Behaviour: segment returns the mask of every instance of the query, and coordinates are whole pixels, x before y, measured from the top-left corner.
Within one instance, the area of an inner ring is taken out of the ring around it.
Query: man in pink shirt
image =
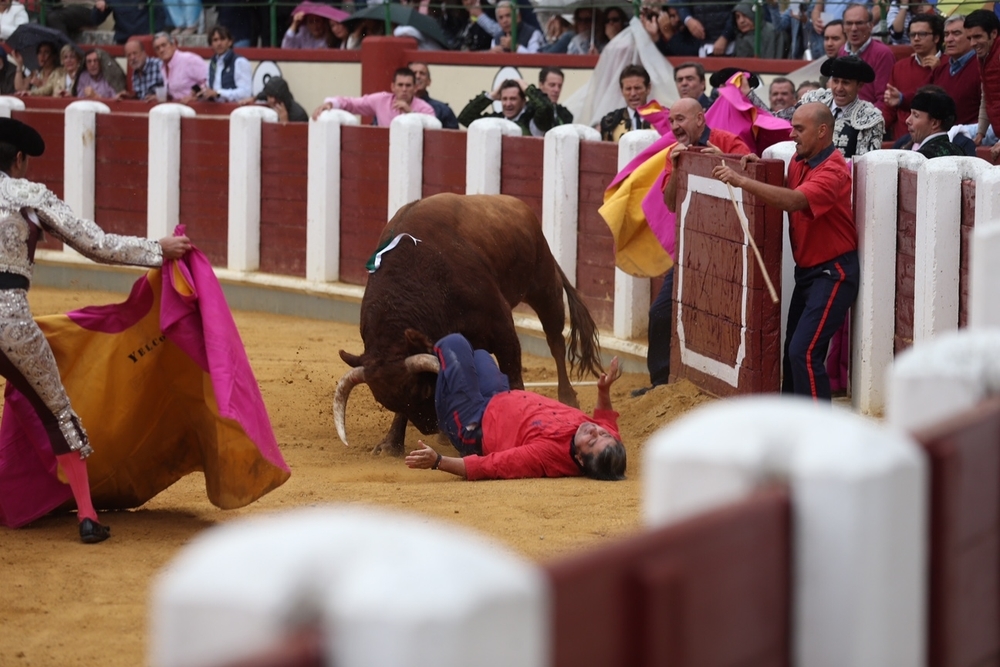
[[[316,109],[311,117],[317,120],[322,112],[332,109],[341,109],[355,114],[375,117],[377,125],[388,128],[395,117],[408,113],[419,113],[434,116],[434,111],[431,105],[416,96],[415,73],[406,66],[395,71],[390,92],[374,93],[357,98],[345,97],[329,97],[324,100],[324,104]]]
[[[179,51],[173,37],[164,32],[156,34],[153,41],[153,48],[156,55],[162,62],[162,73],[167,91],[168,99],[183,103],[187,103],[193,100],[199,91],[206,86],[208,71],[207,62],[195,53]]]
[[[611,407],[610,387],[620,375],[617,357],[612,360],[608,372],[599,378],[597,404],[592,418],[575,408],[534,393],[509,389],[508,381],[486,350],[473,350],[468,340],[460,334],[450,334],[436,343],[434,349],[439,365],[435,402],[439,427],[449,438],[462,457],[445,457],[423,443],[406,457],[407,467],[440,470],[471,480],[577,476],[583,475],[600,480],[619,480],[625,478],[626,452],[618,434],[617,413]]]

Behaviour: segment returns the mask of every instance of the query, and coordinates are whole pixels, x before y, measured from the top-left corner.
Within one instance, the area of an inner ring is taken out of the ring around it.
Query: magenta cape
[[[181,260],[170,262],[138,279],[125,303],[80,309],[69,314],[36,318],[52,347],[73,407],[80,415],[96,452],[87,460],[94,505],[105,510],[138,507],[187,473],[204,471],[208,499],[221,509],[245,506],[280,485],[291,475],[278,447],[255,377],[221,288],[205,255],[194,249]],[[0,433],[0,524],[17,528],[61,506],[73,507],[69,487],[59,480],[57,464],[44,430],[27,400],[8,383]]]

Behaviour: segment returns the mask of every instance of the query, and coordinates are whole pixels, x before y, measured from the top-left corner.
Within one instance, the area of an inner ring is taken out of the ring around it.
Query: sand
[[[628,392],[647,383],[644,374],[625,374],[611,391],[629,458],[628,479],[618,484],[575,479],[468,482],[438,471],[408,470],[400,458],[371,456],[370,449],[382,438],[393,416],[376,404],[365,387],[353,391],[347,414],[348,449],[336,438],[331,407],[334,385],[347,368],[336,352],[342,348],[360,354],[362,347],[356,326],[265,314],[238,312],[234,314],[267,405],[276,435],[292,474],[288,482],[259,501],[240,510],[222,511],[208,503],[201,474],[189,475],[139,509],[102,514],[102,521],[112,527],[112,539],[96,546],[79,543],[75,515],[49,516],[19,530],[0,529],[0,666],[86,665],[131,666],[146,664],[148,602],[151,583],[160,569],[194,536],[213,525],[253,514],[332,503],[371,504],[439,518],[491,535],[527,558],[543,562],[634,532],[639,528],[642,445],[651,433],[709,397],[687,382],[658,388],[636,399]],[[67,311],[87,305],[122,301],[121,294],[32,289],[31,302],[36,315]],[[552,359],[528,356],[524,358],[526,382],[554,381],[555,373]],[[597,395],[594,386],[578,387],[582,409],[592,410]],[[407,449],[415,448],[419,433],[411,429],[406,438]],[[455,451],[432,438],[428,442],[446,454]],[[554,396],[554,388],[537,390]]]

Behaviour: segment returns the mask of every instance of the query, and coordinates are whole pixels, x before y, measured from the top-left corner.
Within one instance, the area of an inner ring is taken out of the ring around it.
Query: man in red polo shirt
[[[910,112],[910,104],[918,88],[930,83],[933,73],[939,64],[941,47],[944,37],[944,25],[942,19],[934,14],[916,14],[911,20],[908,29],[909,38],[914,50],[913,56],[899,60],[895,63],[883,97],[876,105],[881,110],[885,123],[885,128],[893,140],[898,139],[907,133],[906,121]]]
[[[445,457],[423,443],[406,457],[407,467],[442,470],[470,480],[578,476],[583,475],[602,480],[623,480],[626,466],[626,452],[618,434],[617,413],[611,408],[610,387],[620,374],[617,358],[613,359],[608,370],[598,381],[598,398],[593,417],[557,401],[534,393],[509,389],[508,381],[486,350],[473,350],[468,340],[460,334],[449,334],[434,345],[439,367],[435,399],[439,427],[449,438],[462,457]]]
[[[833,145],[834,118],[828,106],[820,103],[809,103],[800,107],[792,117],[791,137],[796,146],[796,156],[789,164],[786,187],[764,184],[751,179],[726,166],[715,167],[713,174],[717,179],[743,189],[769,205],[790,212],[790,239],[795,264],[795,284],[789,308],[784,356],[783,392],[810,396],[815,400],[830,400],[831,393],[825,363],[829,341],[842,324],[857,295],[859,283],[859,266],[857,254],[857,234],[851,204],[851,174],[842,155]],[[751,155],[742,159],[743,164],[760,159]]]
[[[987,134],[987,129],[992,126],[994,133],[1000,131],[1000,38],[1000,20],[991,10],[974,10],[965,19],[966,34],[976,52],[980,62],[981,74],[982,97],[979,116],[979,124],[975,142],[979,146]]]

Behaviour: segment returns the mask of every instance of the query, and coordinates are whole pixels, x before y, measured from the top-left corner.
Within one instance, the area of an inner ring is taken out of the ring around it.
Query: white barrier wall
[[[0,96],[0,117],[11,118],[11,111],[22,111],[26,108],[23,100],[12,96]]]
[[[242,272],[256,271],[259,267],[260,249],[260,211],[261,189],[260,181],[261,133],[261,122],[278,122],[277,113],[270,108],[258,106],[248,106],[233,111],[230,116],[228,215],[228,269]]]
[[[150,109],[148,123],[148,174],[147,197],[147,234],[149,238],[157,239],[172,235],[174,229],[179,222],[180,200],[181,133],[181,119],[195,117],[197,113],[187,105],[168,103],[158,105]]]
[[[109,107],[103,103],[90,101],[77,101],[68,105],[65,110],[64,165],[64,200],[79,217],[94,221],[95,213],[96,139],[96,115],[110,113]]]
[[[425,114],[413,113],[400,115],[393,119],[390,126],[388,188],[388,211],[387,218],[390,219],[406,204],[422,198],[424,129],[442,129],[442,125],[436,117]]]
[[[466,194],[500,194],[501,182],[502,136],[522,136],[522,130],[516,123],[502,118],[482,118],[473,122],[469,127],[467,135]]]
[[[788,212],[783,212],[783,227],[782,262],[780,275],[783,288],[781,292],[780,357],[783,361],[784,355],[784,347],[789,307],[794,284],[794,272],[795,264],[791,249],[789,230],[789,216]],[[765,159],[775,159],[782,160],[785,164],[784,172],[787,179],[788,165],[795,155],[795,142],[785,141],[774,145],[765,150],[761,156]]]
[[[970,258],[969,306],[968,321],[970,328],[1000,327],[1000,302],[997,297],[1000,293],[1000,271],[996,270],[1000,263],[1000,168],[981,171],[976,180],[976,193],[975,226],[973,230]]]

